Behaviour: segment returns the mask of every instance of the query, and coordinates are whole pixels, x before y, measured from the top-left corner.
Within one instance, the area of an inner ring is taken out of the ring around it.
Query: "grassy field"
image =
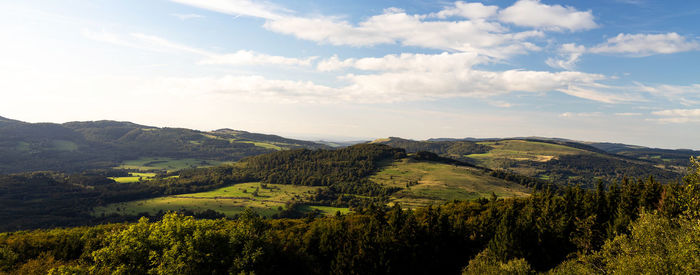
[[[502,158],[516,160],[524,160],[545,162],[563,155],[573,155],[585,153],[590,153],[587,151],[562,145],[539,142],[519,140],[502,140],[504,141],[486,142],[479,142],[479,144],[486,145],[494,148],[485,154],[475,154],[467,155],[467,157],[477,160],[477,162],[488,162],[489,160]]]
[[[466,200],[484,197],[490,197],[493,192],[500,197],[513,197],[526,196],[530,193],[529,189],[520,185],[489,176],[477,169],[432,162],[418,162],[408,159],[404,159],[392,163],[370,178],[373,181],[386,186],[403,188],[391,196],[391,203],[399,203],[403,206],[413,208],[433,204],[437,204],[455,200]]]
[[[264,188],[257,182],[243,183],[206,192],[184,194],[122,203],[118,203],[96,208],[92,214],[97,215],[117,213],[123,215],[136,215],[140,213],[154,214],[160,211],[175,211],[184,209],[194,211],[201,211],[209,209],[223,213],[230,217],[240,213],[247,208],[251,208],[257,213],[263,216],[270,216],[283,210],[287,202],[292,200],[301,202],[306,201],[319,187],[269,184]],[[347,208],[340,208],[316,206],[304,206],[310,211],[317,209],[327,214],[335,214],[336,211],[347,212]],[[253,194],[257,191],[257,195]]]
[[[209,138],[222,140],[226,140],[231,143],[236,143],[236,142],[253,144],[256,146],[268,149],[278,150],[279,151],[285,149],[273,143],[259,142],[243,140],[241,140],[233,138],[225,138],[213,135],[207,134],[203,135]]]
[[[110,177],[110,179],[112,179],[119,183],[127,183],[138,182],[141,180],[149,180],[153,179],[156,175],[156,173],[129,173],[130,176],[120,177]]]
[[[78,149],[78,145],[75,143],[71,141],[59,140],[54,140],[56,141],[52,141],[52,149],[62,151],[74,151]]]
[[[270,143],[259,142],[247,141],[239,141],[237,142],[249,143],[253,144],[256,146],[264,148],[276,150],[278,151],[283,150],[283,148],[277,145]]]
[[[162,158],[140,158],[140,159],[124,161],[120,166],[116,167],[118,169],[131,169],[145,171],[161,170],[174,171],[180,170],[188,168],[217,166],[222,164],[225,162],[199,159],[190,159],[192,158],[184,159]]]

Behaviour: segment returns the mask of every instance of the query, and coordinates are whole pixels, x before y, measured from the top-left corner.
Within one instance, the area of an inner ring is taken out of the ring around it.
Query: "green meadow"
[[[156,173],[129,173],[129,176],[121,177],[109,177],[109,178],[114,180],[119,183],[129,183],[142,181],[149,180],[153,179],[156,175]]]
[[[95,208],[93,212],[94,215],[107,215],[115,213],[122,215],[136,215],[142,213],[155,214],[160,211],[175,211],[184,209],[194,211],[214,210],[230,217],[240,213],[249,207],[260,215],[268,217],[285,209],[287,202],[295,201],[302,203],[309,200],[319,187],[270,184],[264,185],[258,182],[238,184],[206,192],[183,194],[129,202],[117,203]],[[333,214],[337,211],[344,213],[348,212],[348,208],[341,208],[317,206],[305,206],[301,209],[311,211],[315,209],[327,214]]]
[[[189,158],[179,159],[160,157],[152,157],[144,158],[146,157],[133,160],[124,161],[120,166],[116,167],[118,169],[125,169],[145,171],[161,170],[170,171],[175,171],[189,168],[208,167],[222,165],[225,162],[218,161],[198,159]]]
[[[272,143],[259,142],[249,141],[242,141],[238,140],[237,142],[248,143],[254,144],[256,146],[264,148],[276,150],[278,151],[283,150],[283,148],[279,146]]]
[[[529,195],[530,191],[527,187],[490,176],[479,170],[473,168],[433,162],[417,162],[410,159],[402,159],[391,163],[369,179],[375,182],[387,186],[403,188],[390,197],[391,204],[398,203],[405,207],[413,208],[433,204],[437,204],[455,200],[467,200],[485,197],[490,197],[493,192],[500,197],[520,197]]]
[[[591,153],[587,151],[562,145],[539,142],[520,140],[503,140],[491,142],[479,142],[479,144],[490,146],[492,149],[486,153],[480,154],[476,154],[466,155],[481,164],[494,159],[500,159],[523,160],[545,162],[563,155],[573,155],[585,153]]]

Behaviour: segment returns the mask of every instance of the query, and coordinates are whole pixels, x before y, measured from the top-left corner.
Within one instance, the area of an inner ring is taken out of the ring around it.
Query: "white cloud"
[[[500,72],[466,69],[455,71],[394,71],[365,75],[348,74],[342,78],[351,83],[346,89],[348,93],[362,99],[366,98],[370,102],[375,100],[386,102],[427,99],[462,97],[485,98],[515,92],[526,92],[541,93],[569,89],[575,86],[588,86],[595,85],[595,82],[604,78],[603,76],[576,72],[562,72],[556,73],[540,71],[531,71],[513,70]],[[583,97],[592,100],[601,100],[598,98]],[[601,94],[600,98],[604,98]]]
[[[623,113],[614,113],[614,115],[619,116],[640,116],[643,114],[639,113],[630,112],[627,112]]]
[[[198,14],[191,13],[189,14],[185,14],[173,13],[172,16],[176,17],[181,20],[197,19],[201,18],[205,18],[205,16]]]
[[[276,5],[263,1],[241,0],[171,0],[171,1],[204,9],[216,11],[221,13],[254,17],[268,19],[277,19],[283,16],[283,14],[288,11]]]
[[[88,38],[96,41],[134,48],[160,52],[184,52],[200,56],[204,58],[198,64],[211,65],[276,65],[299,66],[310,66],[317,57],[297,58],[269,55],[247,50],[240,50],[233,53],[220,54],[192,47],[178,43],[156,36],[139,33],[132,33],[127,36],[104,32],[96,32],[84,30],[83,35]]]
[[[207,51],[191,47],[181,44],[173,42],[157,36],[150,35],[139,33],[133,33],[129,35],[138,40],[145,47],[157,51],[171,51],[186,52],[204,56],[211,55],[211,53]]]
[[[556,73],[532,71],[516,71],[494,72],[471,70],[457,72],[451,71],[422,72],[418,71],[395,71],[365,75],[348,74],[342,77],[348,83],[338,87],[322,85],[309,81],[278,80],[256,75],[231,75],[204,77],[160,77],[113,81],[110,87],[114,90],[126,89],[133,95],[147,94],[151,97],[165,96],[180,97],[212,97],[255,102],[304,103],[337,103],[346,102],[370,104],[451,98],[481,98],[489,104],[501,107],[510,107],[510,103],[490,100],[494,96],[517,92],[545,93],[573,85],[589,86],[602,77],[576,72],[562,72]]]
[[[398,101],[456,97],[468,97],[485,98],[515,92],[528,92],[543,93],[551,91],[560,91],[576,97],[607,103],[627,102],[640,99],[631,95],[606,92],[614,89],[597,83],[607,78],[605,76],[572,71],[558,72],[515,70],[496,72],[473,69],[475,65],[485,63],[489,60],[474,53],[444,53],[434,55],[405,53],[398,55],[388,55],[376,58],[352,58],[341,60],[336,56],[320,61],[317,65],[318,71],[332,71],[350,68],[367,72],[367,74],[347,74],[340,79],[350,83],[344,90],[348,95],[354,95],[358,98],[370,98],[377,101]],[[506,107],[507,104],[497,104]]]
[[[347,68],[351,68],[368,71],[455,71],[468,69],[478,64],[488,63],[488,59],[475,53],[450,53],[444,52],[440,54],[421,54],[403,53],[399,55],[388,55],[378,58],[351,58],[340,61],[336,55],[330,58],[319,62],[317,68],[321,71],[333,71]]]
[[[499,20],[521,26],[539,28],[549,30],[560,31],[564,30],[575,31],[592,29],[598,26],[594,21],[594,17],[591,11],[579,11],[572,7],[566,7],[559,5],[549,5],[543,4],[538,0],[520,0],[511,6],[499,12]]]
[[[669,110],[665,110],[652,112],[652,114],[658,116],[662,118],[652,119],[650,120],[655,121],[662,123],[681,123],[696,122],[700,122],[700,109],[671,109]]]
[[[521,54],[530,51],[536,51],[540,48],[526,40],[535,37],[543,37],[544,33],[537,31],[511,32],[499,23],[480,20],[448,21],[425,21],[423,15],[410,15],[400,10],[390,9],[379,15],[373,16],[355,25],[337,18],[329,17],[308,18],[300,17],[289,17],[267,21],[263,27],[275,32],[292,35],[302,39],[335,45],[366,46],[401,43],[401,45],[454,51],[473,52],[496,58],[505,58],[515,54]]]
[[[667,116],[688,117],[696,117],[700,118],[700,109],[673,109],[669,110],[665,110],[652,112],[652,114],[660,116]]]
[[[245,50],[240,50],[234,53],[214,55],[210,55],[205,59],[200,62],[200,64],[205,64],[209,65],[214,64],[237,65],[263,65],[267,64],[301,66],[310,66],[311,64],[317,57],[310,57],[303,59],[293,58],[278,56],[273,56]]]
[[[394,44],[452,51],[473,52],[496,58],[506,58],[511,56],[541,49],[527,39],[544,37],[544,33],[538,30],[514,32],[496,21],[485,20],[495,12],[497,7],[474,3],[456,2],[454,8],[448,8],[437,14],[408,14],[403,10],[395,8],[386,9],[381,14],[372,16],[358,23],[352,23],[339,17],[327,16],[308,17],[292,15],[290,12],[269,4],[260,4],[247,1],[203,0],[171,0],[176,2],[228,14],[241,14],[266,19],[264,27],[271,31],[325,44],[357,46],[370,46],[382,44]],[[457,21],[427,20],[427,18],[457,16],[475,19]]]
[[[112,44],[122,46],[135,48],[139,48],[138,45],[114,33],[107,32],[103,30],[98,32],[87,29],[83,29],[81,32],[82,35],[87,38],[95,41]]]
[[[627,34],[621,33],[614,37],[609,39],[605,42],[593,47],[588,50],[592,53],[599,53],[620,54],[632,56],[647,56],[655,54],[668,54],[696,50],[700,50],[700,44],[696,41],[690,41],[675,32],[663,34]]]
[[[581,112],[577,113],[573,112],[566,112],[559,115],[561,117],[569,118],[576,117],[599,117],[604,115],[600,112]]]
[[[638,95],[629,93],[622,94],[610,92],[610,90],[613,90],[617,87],[606,87],[606,86],[591,82],[590,85],[585,86],[583,85],[571,85],[567,87],[558,89],[558,91],[576,97],[590,100],[605,103],[612,104],[636,101],[646,101]]]
[[[695,84],[683,86],[684,85],[657,85],[653,86],[636,83],[636,86],[629,88],[642,92],[648,93],[652,95],[662,97],[679,103],[685,106],[691,106],[700,105],[700,84]]]
[[[437,13],[430,14],[431,17],[436,17],[442,19],[452,17],[461,17],[471,19],[482,19],[491,17],[495,15],[499,9],[498,6],[485,5],[481,3],[469,3],[461,1],[456,1],[453,6],[447,7]]]
[[[556,68],[561,68],[567,70],[574,70],[575,65],[586,50],[585,46],[578,45],[571,43],[563,44],[558,51],[558,58],[549,58],[544,62],[551,67]]]
[[[569,70],[573,70],[576,64],[584,53],[609,54],[619,54],[634,57],[642,57],[657,54],[670,54],[680,52],[696,50],[700,50],[700,44],[696,41],[690,41],[686,38],[676,33],[658,34],[621,34],[609,39],[605,42],[587,49],[585,46],[573,44],[574,43],[563,44],[558,51],[558,56],[546,59],[545,63],[551,67]]]

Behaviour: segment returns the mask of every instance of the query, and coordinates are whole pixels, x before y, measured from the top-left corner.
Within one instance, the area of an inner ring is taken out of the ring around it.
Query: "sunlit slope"
[[[662,180],[674,180],[679,176],[673,171],[646,161],[587,149],[584,145],[580,148],[565,144],[552,143],[529,140],[499,140],[478,142],[478,144],[490,147],[486,153],[465,155],[469,161],[477,165],[493,169],[503,169],[530,176],[562,184],[571,183],[576,183],[590,186],[599,179],[614,180],[626,177],[632,178],[653,176]]]
[[[194,212],[201,212],[207,210],[213,210],[231,217],[249,208],[260,215],[269,217],[286,209],[292,203],[305,204],[320,187],[292,185],[264,184],[257,182],[250,183],[242,183],[210,191],[177,195],[120,203],[116,203],[96,208],[93,212],[94,215],[108,215],[112,214],[127,215],[137,215],[143,213],[154,215],[159,212],[188,210]],[[347,212],[347,208],[321,207],[303,205],[299,209],[311,211],[315,209],[328,213],[335,213],[336,211]]]
[[[603,156],[593,152],[562,145],[541,142],[521,140],[501,140],[499,141],[479,142],[477,143],[491,148],[486,153],[465,155],[469,158],[473,160],[475,164],[490,168],[512,168],[513,163],[519,161],[544,162],[559,159],[563,156],[568,156],[584,154]],[[527,171],[520,169],[516,169],[526,173],[532,175],[531,171]]]
[[[399,203],[403,206],[412,208],[432,204],[438,204],[455,200],[466,200],[490,197],[493,193],[500,197],[517,197],[526,196],[531,192],[528,188],[518,184],[490,176],[479,169],[436,162],[420,161],[407,158],[395,161],[384,167],[369,179],[375,182],[386,186],[402,188],[401,190],[391,195],[391,203]]]

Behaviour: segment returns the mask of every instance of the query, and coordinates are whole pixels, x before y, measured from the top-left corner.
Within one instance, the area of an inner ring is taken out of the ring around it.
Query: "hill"
[[[233,217],[249,209],[261,215],[272,217],[283,216],[299,217],[311,212],[334,214],[337,210],[342,212],[372,204],[389,205],[399,204],[407,208],[441,204],[457,200],[468,200],[493,197],[522,197],[531,194],[530,186],[537,187],[537,182],[530,179],[483,169],[428,153],[407,155],[404,150],[379,144],[361,144],[334,150],[318,150],[300,149],[279,151],[247,158],[236,163],[207,168],[188,169],[166,174],[133,173],[129,175],[123,171],[98,171],[67,174],[52,172],[36,172],[0,176],[0,216],[5,221],[0,230],[87,224],[108,220],[113,221],[134,219],[144,215],[158,216],[167,211],[180,210],[195,213],[205,212]]]
[[[44,123],[29,123],[3,118],[0,121],[0,153],[3,157],[0,161],[0,173],[53,170],[57,171],[76,172],[91,169],[115,167],[133,161],[144,163],[156,161],[171,161],[185,159],[190,159],[190,163],[203,162],[213,164],[228,161],[234,161],[250,156],[282,150],[302,148],[319,149],[329,146],[306,141],[289,139],[273,135],[267,135],[224,129],[208,132],[177,128],[162,128],[140,125],[129,122],[105,121],[71,122],[62,124]]]
[[[700,156],[700,151],[685,149],[670,149],[652,148],[640,146],[615,143],[587,143],[591,146],[598,148],[607,152],[638,159],[646,160],[670,169],[684,170],[690,163],[689,161],[690,157],[696,157]]]
[[[511,171],[523,175],[538,178],[560,184],[575,183],[590,187],[598,180],[620,180],[625,177],[646,177],[650,175],[665,181],[672,181],[678,179],[681,175],[682,171],[673,166],[667,166],[642,158],[634,154],[616,154],[591,145],[560,139],[504,139],[460,140],[438,139],[423,141],[416,141],[397,138],[375,140],[374,143],[385,144],[405,149],[409,152],[424,151],[432,152],[442,156],[466,162],[490,169]]]

